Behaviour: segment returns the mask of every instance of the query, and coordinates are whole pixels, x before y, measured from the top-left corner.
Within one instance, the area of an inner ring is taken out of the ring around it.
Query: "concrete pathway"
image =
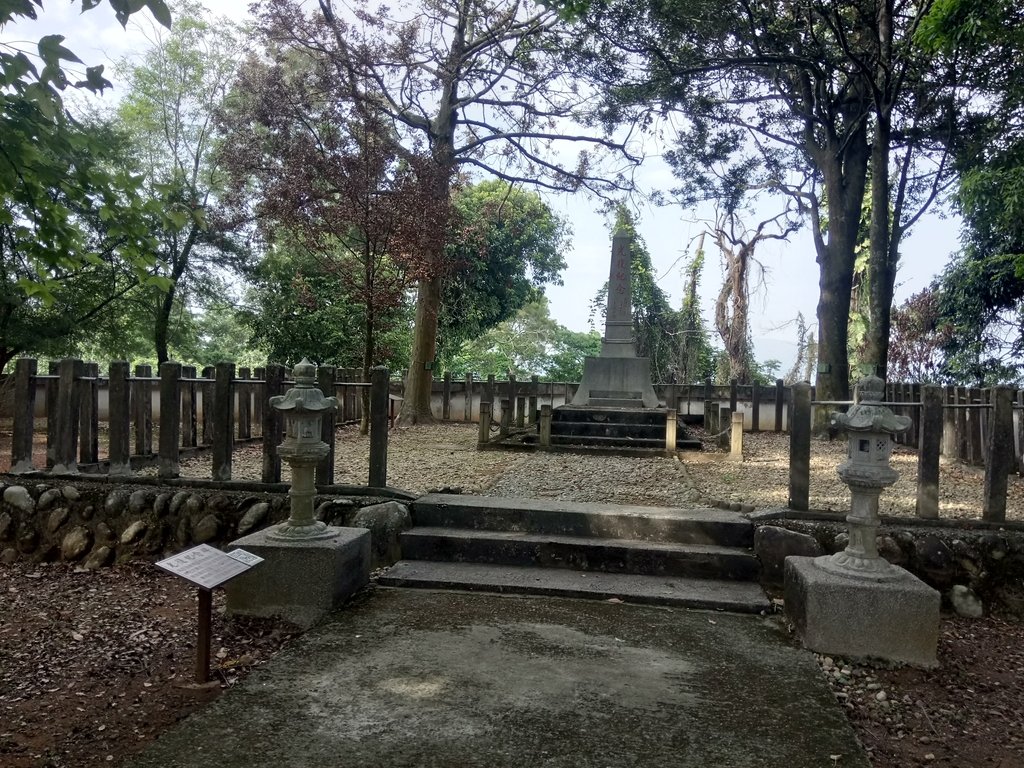
[[[404,767],[487,768],[629,768],[633,766],[708,768],[866,768],[869,764],[810,654],[796,648],[774,621],[759,617],[593,601],[376,588],[308,634],[215,703],[185,720],[130,764],[136,768],[400,768]]]

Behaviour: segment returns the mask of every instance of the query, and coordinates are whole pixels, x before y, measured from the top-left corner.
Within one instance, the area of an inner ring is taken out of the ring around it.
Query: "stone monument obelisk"
[[[631,298],[631,254],[632,235],[621,229],[614,232],[607,296],[605,331],[599,356],[585,358],[582,381],[572,401],[572,406],[582,406],[624,408],[658,408],[659,402],[651,382],[649,358],[637,357],[634,343]]]

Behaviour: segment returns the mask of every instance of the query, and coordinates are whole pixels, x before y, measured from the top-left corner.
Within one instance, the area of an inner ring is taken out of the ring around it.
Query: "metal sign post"
[[[212,589],[243,573],[264,560],[260,557],[244,550],[237,550],[227,553],[203,544],[156,563],[157,567],[185,579],[198,587],[198,628],[196,670],[196,681],[201,684],[209,682],[209,670],[212,615]]]

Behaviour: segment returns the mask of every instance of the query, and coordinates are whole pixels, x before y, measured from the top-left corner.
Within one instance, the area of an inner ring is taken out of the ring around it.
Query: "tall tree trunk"
[[[876,117],[875,134],[871,160],[871,184],[870,247],[868,268],[869,308],[870,323],[867,330],[864,363],[873,366],[876,375],[886,379],[891,321],[891,312],[897,265],[890,255],[895,250],[890,247],[890,201],[889,166],[891,131],[891,122],[888,113]]]
[[[168,351],[170,316],[173,310],[175,294],[175,287],[173,283],[164,294],[157,309],[157,315],[155,319],[154,334],[154,343],[158,365],[168,361],[169,357]]]
[[[375,345],[374,340],[374,319],[372,309],[367,305],[364,330],[365,336],[362,360],[362,382],[369,385]],[[369,431],[370,415],[370,390],[369,386],[360,387],[362,411],[359,431],[361,435],[367,435]]]
[[[868,264],[869,288],[869,325],[866,336],[865,363],[873,367],[876,375],[886,379],[887,370],[891,316],[898,252],[893,242],[892,227],[897,224],[900,213],[896,211],[896,221],[891,221],[890,146],[892,138],[893,81],[895,69],[893,48],[895,15],[893,0],[880,0],[876,7],[877,61],[874,66],[874,114],[875,120],[870,172],[871,188],[870,246]]]
[[[848,349],[848,325],[856,249],[870,153],[866,138],[866,130],[862,124],[849,135],[841,148],[832,144],[820,156],[819,168],[824,179],[827,207],[827,244],[820,236],[816,237],[817,260],[819,265],[819,300],[817,308],[818,332],[818,363],[815,383],[817,400],[848,400],[850,396],[850,379]],[[827,426],[824,409],[818,409],[819,419],[814,428],[819,431]]]
[[[430,405],[433,371],[427,368],[428,364],[432,366],[436,347],[439,309],[441,301],[442,277],[436,276],[429,279],[422,279],[418,285],[414,334],[410,367],[405,385],[405,397],[399,419],[401,424],[415,424],[434,423]]]
[[[364,301],[365,310],[364,321],[364,341],[362,359],[362,380],[365,385],[370,383],[370,370],[374,363],[375,341],[375,321],[374,312],[376,292],[374,283],[375,271],[374,255],[369,240],[364,237],[362,250]],[[367,435],[369,431],[370,417],[370,386],[365,386],[360,389],[362,410],[359,431],[361,435]],[[368,212],[363,216],[368,219]]]

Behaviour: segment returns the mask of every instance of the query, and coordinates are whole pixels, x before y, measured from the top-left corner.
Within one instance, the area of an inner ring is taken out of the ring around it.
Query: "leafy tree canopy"
[[[0,247],[19,274],[17,285],[26,293],[50,302],[67,273],[103,261],[82,220],[91,216],[108,223],[107,235],[117,241],[116,256],[134,268],[139,279],[160,283],[148,273],[153,261],[153,241],[150,231],[151,216],[158,213],[139,192],[139,180],[124,169],[105,164],[102,138],[76,121],[65,108],[62,93],[72,87],[99,93],[111,85],[103,76],[103,66],[86,67],[84,79],[75,79],[68,67],[83,62],[63,44],[63,35],[47,35],[39,40],[34,50],[21,50],[11,43],[0,43],[0,183]],[[120,22],[126,25],[130,15],[146,7],[163,25],[170,25],[170,13],[162,0],[109,0]],[[43,6],[41,0],[0,3],[0,30],[13,21],[36,18]],[[83,12],[97,6],[100,0],[82,0]]]
[[[566,329],[551,318],[547,299],[543,295],[518,310],[514,316],[499,323],[477,338],[463,343],[452,359],[449,368],[458,373],[475,373],[482,376],[494,374],[500,377],[508,372],[521,377],[537,375],[545,380],[575,382],[581,380],[585,356],[599,355],[601,340],[597,332],[581,333]]]
[[[566,266],[562,253],[570,232],[565,222],[555,215],[538,194],[500,181],[487,181],[463,187],[455,194],[447,257],[452,269],[444,289],[440,320],[441,360],[447,359],[466,340],[477,338],[496,325],[510,318],[521,308],[540,297],[542,285],[561,282],[559,274]]]

